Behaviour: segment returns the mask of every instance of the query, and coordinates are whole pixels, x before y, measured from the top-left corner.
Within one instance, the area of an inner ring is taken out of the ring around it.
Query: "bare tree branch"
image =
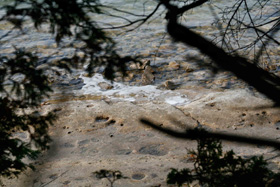
[[[107,28],[101,28],[106,30],[109,29],[115,29],[126,28],[135,24],[140,23],[133,28],[125,31],[129,32],[134,30],[138,28],[149,20],[157,11],[161,5],[161,3],[158,3],[154,10],[149,14],[146,16],[143,17],[145,18],[134,20],[135,21],[126,20],[130,23],[119,26],[115,26]],[[125,18],[124,18],[122,19],[127,19]]]
[[[221,68],[225,70],[233,72],[237,76],[256,88],[260,92],[264,94],[275,102],[275,103],[280,104],[280,78],[266,71],[251,63],[247,59],[237,56],[233,56],[228,54],[221,48],[215,45],[203,37],[197,34],[186,27],[181,25],[177,23],[178,15],[178,9],[169,3],[169,1],[164,0],[163,3],[168,10],[168,14],[167,21],[168,19],[167,30],[172,38],[179,42],[195,47],[208,56]]]
[[[207,132],[203,132],[203,133],[196,129],[189,129],[191,128],[186,129],[186,132],[179,132],[168,128],[164,128],[160,126],[155,124],[147,119],[140,119],[140,122],[162,132],[175,138],[181,139],[185,139],[189,140],[198,139],[202,137],[207,138],[216,138],[222,140],[230,141],[233,142],[249,144],[254,145],[261,145],[270,146],[280,150],[280,142],[267,139],[252,137],[236,135],[223,133]]]

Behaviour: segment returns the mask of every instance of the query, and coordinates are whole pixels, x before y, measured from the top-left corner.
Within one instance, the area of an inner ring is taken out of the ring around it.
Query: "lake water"
[[[124,29],[108,30],[111,36],[117,43],[117,51],[122,55],[141,55],[144,60],[151,60],[151,65],[156,69],[156,80],[155,85],[141,86],[140,82],[141,78],[141,74],[134,74],[132,79],[112,83],[113,87],[111,90],[105,91],[98,87],[98,83],[103,82],[109,82],[103,79],[101,75],[97,74],[91,78],[84,77],[83,72],[78,71],[73,75],[64,75],[68,78],[64,80],[63,85],[67,84],[73,79],[78,77],[83,80],[84,84],[81,89],[74,91],[75,94],[81,94],[102,95],[107,98],[132,101],[141,100],[156,100],[166,102],[173,105],[182,104],[189,102],[187,95],[182,94],[182,90],[163,90],[158,88],[167,80],[171,80],[179,85],[184,85],[184,89],[194,86],[207,86],[210,88],[222,87],[227,89],[236,87],[240,84],[243,85],[230,75],[222,73],[218,76],[214,76],[206,70],[185,57],[194,57],[207,60],[195,49],[173,42],[166,33],[165,28],[166,22],[164,18],[166,12],[162,6],[153,17],[140,27],[136,28],[137,24]],[[42,59],[52,56],[51,60],[57,60],[64,57],[73,55],[74,49],[70,47],[61,49],[56,48],[56,44],[53,38],[47,31],[47,27],[43,26],[41,30],[38,31],[33,28],[31,22],[27,22],[23,30],[25,34],[15,30],[11,34],[0,41],[0,54],[9,55],[14,50],[13,46],[29,50],[36,51]],[[182,19],[182,23],[204,35],[210,40],[214,40],[220,33],[216,25],[211,24],[215,21],[216,16],[220,17],[220,8],[230,7],[236,2],[215,0],[212,5],[206,4],[187,13]],[[155,9],[156,1],[115,0],[102,0],[101,2],[107,5],[115,7],[125,11],[132,12],[137,15],[147,15]],[[92,15],[102,28],[107,28],[111,26],[120,26],[129,23],[125,19],[132,20],[143,18],[125,13],[118,12],[111,9],[105,9],[111,14],[124,17],[126,19],[104,15]],[[186,65],[176,70],[168,67],[169,62],[183,63],[188,63],[194,68],[193,72],[185,73]],[[280,16],[276,14],[271,17],[271,13],[274,12],[276,7],[267,6],[262,13],[265,19],[271,19]],[[271,59],[276,63],[279,59],[279,46],[272,45]],[[7,33],[11,27],[9,24],[2,22],[0,25],[0,37]],[[247,32],[241,44],[245,44],[253,40],[255,36],[255,32]],[[248,1],[248,6],[251,6],[255,1]],[[1,1],[0,7],[9,1]],[[257,12],[253,12],[251,16],[257,16]],[[252,50],[246,54],[252,55]],[[68,92],[73,92],[70,86]],[[65,38],[64,42],[67,43],[69,40]],[[226,25],[219,25],[224,28]],[[278,66],[274,70],[278,70]],[[0,11],[3,16],[3,11]],[[278,1],[271,1],[274,3]],[[132,31],[126,31],[132,29]]]

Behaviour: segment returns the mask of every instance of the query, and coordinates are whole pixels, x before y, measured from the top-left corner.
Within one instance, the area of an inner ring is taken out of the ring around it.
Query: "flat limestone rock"
[[[3,181],[8,186],[18,187],[41,186],[91,186],[102,187],[109,184],[106,179],[101,180],[97,179],[93,173],[102,169],[111,170],[119,170],[129,179],[122,179],[115,182],[113,186],[153,186],[166,183],[166,177],[171,167],[180,167],[186,155],[186,151],[185,146],[191,147],[195,147],[195,141],[188,142],[172,138],[151,128],[140,123],[139,120],[144,117],[163,127],[184,131],[187,128],[196,127],[196,122],[175,107],[164,103],[145,103],[138,105],[128,102],[108,103],[104,101],[71,101],[55,105],[45,105],[45,111],[59,107],[61,110],[56,110],[59,117],[54,126],[51,127],[49,133],[52,139],[50,150],[46,151],[35,163],[36,171],[29,170],[20,175],[18,179]],[[176,123],[172,121],[176,119]]]
[[[259,136],[276,140],[279,136],[279,123],[272,124],[279,120],[279,109],[271,107],[272,101],[256,96],[245,90],[234,90],[222,92],[208,93],[184,106],[174,106],[164,103],[158,103],[148,102],[137,104],[130,102],[113,102],[93,100],[75,100],[53,104],[43,105],[42,113],[54,109],[59,117],[49,131],[52,141],[50,149],[42,154],[35,162],[36,171],[27,170],[16,179],[2,181],[7,186],[19,187],[40,186],[65,186],[69,187],[84,186],[102,187],[111,185],[107,179],[98,179],[94,173],[103,169],[115,171],[119,169],[126,178],[114,181],[114,187],[123,187],[166,186],[166,178],[171,168],[192,168],[194,163],[187,150],[196,150],[196,141],[179,139],[169,136],[139,122],[140,118],[148,119],[162,127],[184,132],[188,128],[196,128],[198,124],[210,127],[211,131],[226,133],[233,133],[247,137],[251,136],[255,137]],[[274,158],[269,160],[271,166],[276,167],[280,160],[277,156],[278,152],[269,147],[238,144],[234,142],[226,141],[222,143],[225,150],[232,150],[237,154],[247,158],[256,155],[263,155],[267,158]],[[231,126],[243,128],[227,128]]]
[[[248,126],[253,126],[266,125],[271,126],[280,121],[280,108],[273,107],[273,102],[260,96],[256,96],[251,92],[247,90],[243,89],[236,89],[222,92],[218,92],[210,93],[194,101],[187,105],[179,108],[187,115],[189,115],[193,118],[197,120],[202,124],[208,126],[212,128],[220,128],[220,129],[232,127],[236,128]]]

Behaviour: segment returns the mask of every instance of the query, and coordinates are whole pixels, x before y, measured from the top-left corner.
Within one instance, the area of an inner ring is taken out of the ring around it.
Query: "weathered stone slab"
[[[58,103],[57,105],[51,104],[43,106],[43,112],[56,108],[60,110],[55,110],[59,117],[54,126],[50,128],[49,134],[53,140],[50,147],[35,163],[36,171],[27,170],[17,179],[2,181],[8,186],[18,187],[41,186],[65,186],[69,187],[84,186],[102,187],[111,184],[105,179],[100,180],[92,173],[101,169],[112,170],[119,170],[128,179],[121,179],[114,182],[114,187],[128,187],[133,186],[137,187],[150,186],[166,186],[166,177],[171,168],[192,168],[193,162],[189,157],[187,150],[196,148],[196,141],[178,139],[168,136],[140,123],[139,119],[143,117],[149,119],[162,127],[183,131],[187,128],[195,128],[198,124],[210,127],[213,132],[220,128],[225,133],[233,133],[244,136],[261,136],[275,141],[279,136],[279,108],[271,108],[272,102],[244,90],[234,90],[230,91],[202,94],[194,101],[184,106],[177,107],[164,103],[147,102],[135,104],[131,102],[117,102],[90,100],[76,100]],[[270,160],[270,165],[277,169],[280,162],[275,151],[271,147],[242,145],[228,141],[224,143],[224,150],[232,150],[245,158],[255,155],[263,155]]]
[[[273,107],[273,102],[260,96],[255,95],[251,92],[245,89],[239,89],[235,90],[231,90],[222,92],[218,92],[210,93],[196,100],[185,106],[180,107],[184,113],[199,121],[203,125],[208,126],[212,128],[222,128],[251,126],[260,125],[264,125],[271,126],[280,121],[280,108]]]

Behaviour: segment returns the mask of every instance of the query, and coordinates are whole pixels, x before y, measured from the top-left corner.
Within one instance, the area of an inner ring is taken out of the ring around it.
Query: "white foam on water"
[[[82,89],[78,91],[82,94],[97,95],[102,95],[112,99],[119,100],[134,102],[135,101],[161,101],[173,105],[179,105],[189,103],[189,99],[186,96],[171,90],[159,90],[156,86],[152,85],[142,86],[131,86],[120,83],[115,82],[111,82],[103,78],[102,74],[96,74],[92,77],[88,77],[80,76],[84,81],[84,85]],[[109,90],[102,90],[98,84],[104,82],[113,86],[113,88]]]
[[[166,97],[165,102],[172,105],[179,105],[189,103],[189,99],[187,97],[183,96],[175,96],[167,98]]]

